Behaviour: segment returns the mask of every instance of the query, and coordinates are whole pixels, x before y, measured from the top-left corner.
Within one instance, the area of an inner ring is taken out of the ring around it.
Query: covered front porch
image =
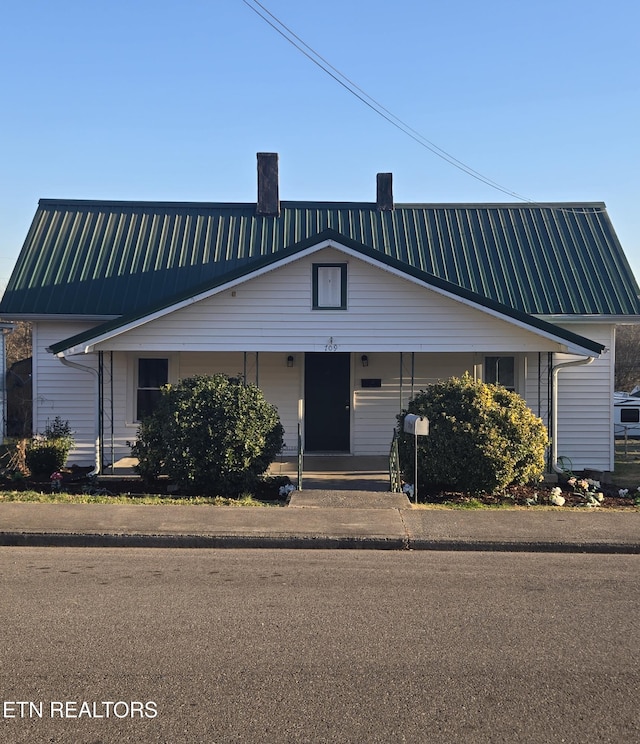
[[[302,459],[302,477],[299,479],[298,457],[282,454],[269,468],[266,475],[288,477],[297,490],[314,490],[318,489],[329,490],[387,492],[391,490],[389,458],[382,456],[322,455],[304,455]],[[124,478],[136,478],[134,467],[137,461],[131,457],[125,457],[106,467],[100,477],[108,481],[109,477]]]
[[[98,404],[102,471],[129,455],[131,441],[135,441],[140,419],[160,394],[160,386],[196,375],[222,373],[243,378],[261,388],[267,400],[276,406],[285,432],[284,453],[296,457],[300,444],[306,456],[334,454],[386,458],[398,416],[418,391],[437,381],[469,372],[475,377],[504,384],[523,393],[536,414],[546,419],[548,414],[550,354],[459,352],[436,353],[414,352],[382,352],[366,349],[358,352],[305,352],[295,351],[267,352],[118,352],[98,354]]]

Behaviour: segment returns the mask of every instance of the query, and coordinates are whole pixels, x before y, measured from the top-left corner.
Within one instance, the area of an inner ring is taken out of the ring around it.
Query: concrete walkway
[[[458,550],[527,551],[640,554],[640,511],[616,512],[608,510],[477,510],[413,509],[405,495],[365,490],[314,489],[294,492],[287,507],[216,507],[212,506],[0,503],[0,546],[170,547],[185,548],[334,548],[412,550]]]

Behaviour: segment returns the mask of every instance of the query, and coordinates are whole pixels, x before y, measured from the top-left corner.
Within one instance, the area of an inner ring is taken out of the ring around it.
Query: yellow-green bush
[[[472,492],[490,492],[502,489],[511,484],[523,484],[539,480],[544,471],[548,435],[543,423],[530,409],[521,397],[501,386],[483,383],[466,374],[461,378],[452,378],[432,385],[418,393],[398,417],[400,443],[400,461],[405,480],[410,483],[414,480],[414,437],[403,432],[403,417],[408,413],[426,416],[430,422],[430,435],[418,437],[418,484],[420,491],[435,489],[449,489]]]

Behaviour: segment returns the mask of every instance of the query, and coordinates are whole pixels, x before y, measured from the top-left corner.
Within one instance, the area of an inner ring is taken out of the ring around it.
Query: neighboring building
[[[0,387],[0,444],[2,444],[7,434],[7,392],[6,369],[6,336],[13,331],[13,324],[0,322],[0,378],[1,382]]]
[[[32,433],[33,405],[32,386],[32,357],[14,362],[6,371],[6,436],[21,438],[30,437]]]
[[[555,442],[553,456],[569,457],[575,468],[614,469],[613,397],[615,324],[640,321],[639,290],[603,204],[393,204],[391,174],[378,174],[377,203],[279,202],[276,154],[258,154],[258,204],[129,202],[41,200],[0,307],[1,317],[33,322],[33,370],[34,432],[56,416],[69,420],[78,444],[70,459],[78,464],[109,463],[129,454],[141,417],[152,408],[162,384],[197,374],[225,372],[257,383],[281,414],[288,452],[296,451],[299,426],[306,450],[371,455],[388,454],[396,417],[414,392],[439,379],[468,372],[487,381],[498,381],[522,394],[534,412],[546,422]]]

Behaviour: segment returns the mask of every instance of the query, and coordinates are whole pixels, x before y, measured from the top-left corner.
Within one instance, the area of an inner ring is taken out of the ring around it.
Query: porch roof
[[[408,273],[416,272],[487,302],[529,315],[558,316],[640,316],[639,290],[603,203],[521,204],[404,204],[382,212],[372,203],[281,202],[280,216],[257,216],[255,203],[237,204],[87,201],[42,199],[0,305],[0,314],[8,318],[52,315],[99,318],[129,317],[153,307],[166,306],[180,298],[254,270],[330,233],[343,243],[357,246],[385,261],[395,261]]]

